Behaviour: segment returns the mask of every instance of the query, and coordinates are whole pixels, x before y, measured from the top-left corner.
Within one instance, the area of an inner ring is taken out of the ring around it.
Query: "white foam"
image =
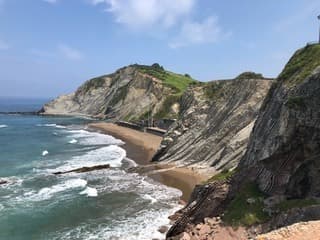
[[[109,135],[99,133],[95,132],[91,132],[84,130],[70,130],[72,131],[67,131],[72,134],[71,137],[78,140],[81,145],[122,145],[125,143],[124,142]]]
[[[75,139],[70,140],[68,143],[73,144],[77,143],[78,141]]]
[[[45,156],[49,154],[50,153],[46,150],[45,149],[42,153],[42,156]]]
[[[0,187],[5,188],[12,188],[12,187],[16,188],[17,187],[22,185],[20,184],[22,184],[24,180],[15,176],[10,176],[12,177],[1,178],[1,180],[7,181],[7,183],[2,185],[0,185]]]
[[[99,165],[109,164],[112,167],[119,167],[122,165],[122,161],[126,156],[126,151],[120,147],[118,146],[112,145],[90,151],[83,155],[77,156],[76,156],[65,162],[65,164],[55,169],[51,170],[48,171],[52,172],[63,171],[67,171],[78,168],[85,167],[91,167]]]
[[[98,196],[98,192],[96,188],[86,187],[86,189],[79,193],[82,195],[87,195],[89,197],[96,197]]]
[[[156,203],[157,201],[157,199],[156,199],[150,195],[148,194],[147,194],[142,197],[145,198],[143,199],[150,200],[152,204]]]
[[[182,207],[177,205],[169,209],[165,209],[143,210],[138,213],[134,216],[129,217],[117,222],[118,221],[113,221],[112,224],[100,224],[92,228],[87,225],[81,225],[68,231],[58,233],[60,235],[53,238],[54,239],[80,239],[97,240],[101,239],[120,240],[136,240],[165,239],[165,235],[160,233],[158,230],[161,226],[170,226],[170,220],[167,218]]]
[[[63,183],[55,185],[51,187],[49,187],[43,188],[36,193],[33,191],[25,193],[24,195],[28,200],[37,201],[41,201],[49,199],[55,194],[68,190],[76,188],[82,188],[86,187],[87,183],[87,181],[82,179],[71,179],[69,180],[68,180]]]
[[[62,129],[66,129],[68,127],[64,126],[55,124],[38,124],[35,126],[42,127],[53,127]]]
[[[1,123],[0,128],[7,128],[8,126],[9,125],[2,124]]]

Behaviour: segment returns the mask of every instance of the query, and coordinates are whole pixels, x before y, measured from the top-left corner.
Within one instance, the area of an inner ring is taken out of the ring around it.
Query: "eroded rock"
[[[106,169],[110,168],[110,165],[108,164],[104,164],[106,165],[99,165],[91,167],[84,167],[71,170],[62,172],[63,171],[52,173],[55,175],[60,175],[70,173],[80,173],[89,172],[93,171]]]

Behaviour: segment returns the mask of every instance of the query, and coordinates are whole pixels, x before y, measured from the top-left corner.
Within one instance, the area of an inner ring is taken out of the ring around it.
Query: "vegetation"
[[[91,89],[95,89],[101,87],[105,84],[105,76],[106,78],[105,74],[104,76],[97,77],[89,80],[82,86],[81,90],[85,92],[89,91]]]
[[[262,223],[268,220],[269,218],[268,214],[262,210],[264,207],[263,200],[265,196],[258,188],[258,186],[254,183],[248,183],[240,190],[236,196],[230,203],[227,208],[223,217],[223,220],[228,224],[235,226],[243,225],[250,226],[258,223]],[[248,203],[248,199],[252,199],[254,202]]]
[[[233,170],[224,170],[221,172],[215,175],[209,179],[204,183],[207,183],[213,182],[215,181],[226,180],[230,178],[234,175],[235,171],[235,169]]]
[[[305,106],[304,99],[302,97],[296,96],[294,97],[289,97],[287,103],[286,101],[286,105],[287,107],[295,109],[300,108]]]
[[[160,80],[167,86],[174,90],[175,95],[176,94],[181,94],[186,90],[188,86],[197,81],[188,76],[187,76],[170,72],[169,71],[165,71],[164,68],[157,63],[156,63],[151,66],[134,64],[133,66],[137,67],[140,72],[147,74]]]
[[[282,72],[279,76],[279,80],[284,82],[290,85],[298,84],[300,83],[315,70],[316,67],[320,66],[320,45],[309,45],[297,51],[287,64]]]
[[[220,81],[216,81],[212,82],[206,83],[205,90],[205,96],[210,99],[214,98],[215,97],[219,97],[218,94],[223,87],[224,82]]]
[[[318,205],[320,204],[320,200],[312,199],[290,199],[292,200],[287,200],[283,201],[275,206],[275,208],[282,212],[288,211],[289,210],[293,208],[298,208],[305,207],[313,205]]]
[[[154,117],[160,119],[169,117],[173,117],[174,118],[178,116],[169,116],[170,114],[172,105],[180,101],[181,95],[169,95],[165,100],[161,108],[156,114]]]
[[[264,78],[262,74],[253,72],[245,72],[236,77],[236,79],[262,79]]]

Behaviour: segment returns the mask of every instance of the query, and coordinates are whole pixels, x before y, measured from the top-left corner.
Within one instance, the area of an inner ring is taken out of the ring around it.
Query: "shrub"
[[[262,74],[253,72],[245,72],[236,77],[236,79],[262,79],[264,78]]]
[[[267,213],[263,211],[264,207],[263,198],[264,200],[265,196],[259,189],[255,183],[249,183],[244,186],[240,190],[235,197],[230,203],[227,208],[223,217],[224,222],[231,225],[236,226],[242,225],[249,226],[259,223],[266,222],[269,218]],[[254,202],[250,204],[246,201],[249,199],[254,199]]]

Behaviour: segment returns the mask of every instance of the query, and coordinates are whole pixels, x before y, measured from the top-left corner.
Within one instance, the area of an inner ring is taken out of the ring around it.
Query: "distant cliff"
[[[181,99],[181,115],[178,121],[174,123],[165,136],[160,148],[153,161],[160,161],[201,168],[206,172],[211,166],[213,170],[219,171],[236,167],[246,150],[250,134],[262,103],[273,81],[264,79],[262,75],[248,72],[240,75],[235,79],[229,80],[214,81],[209,83],[203,83],[188,89]]]
[[[177,74],[164,70],[158,63],[151,66],[137,65],[137,64],[119,69],[115,73],[91,79],[78,88],[76,92],[67,95],[63,95],[45,105],[40,114],[49,115],[81,115],[102,118],[131,121],[147,118],[148,115],[160,118],[167,117],[176,118],[179,112],[179,99],[188,86],[196,82],[188,75],[183,75]]]
[[[225,224],[253,226],[252,231],[264,232],[301,221],[315,220],[320,219],[320,82],[320,45],[305,46],[296,52],[272,86],[262,105],[249,140],[247,151],[235,171],[226,171],[212,178],[208,183],[196,188],[188,204],[180,213],[180,217],[168,233],[168,237],[175,236],[185,231],[191,234],[196,229],[195,224],[203,222],[204,218],[219,216]],[[172,239],[181,239],[179,236]]]

